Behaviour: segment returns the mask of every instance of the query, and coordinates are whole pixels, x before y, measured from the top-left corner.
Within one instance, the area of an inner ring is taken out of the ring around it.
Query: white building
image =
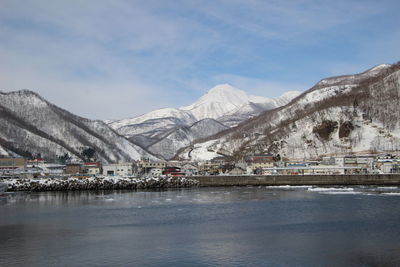
[[[344,167],[344,157],[336,157],[334,159],[336,167],[337,166]]]
[[[42,169],[43,173],[50,174],[50,175],[53,174],[53,175],[58,174],[62,174],[64,173],[65,165],[59,164],[54,164],[46,163],[41,166],[38,166],[38,168]]]
[[[87,174],[92,175],[96,175],[100,174],[101,170],[100,167],[94,166],[90,166],[86,168],[87,172]]]
[[[103,175],[114,176],[114,175],[125,176],[129,176],[133,174],[132,169],[133,171],[133,164],[128,162],[118,162],[120,163],[104,165],[103,168]]]
[[[384,173],[400,173],[400,162],[393,161],[391,162],[384,162],[384,163],[380,165],[380,170]]]
[[[154,168],[150,169],[150,174],[153,176],[158,176],[162,175],[163,169],[161,168]]]

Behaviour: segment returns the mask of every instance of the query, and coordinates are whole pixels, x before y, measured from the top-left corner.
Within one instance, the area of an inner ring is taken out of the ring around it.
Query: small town
[[[400,266],[400,34],[399,19],[400,1],[390,0],[285,1],[271,0],[168,1],[112,0],[0,0],[0,266],[200,266],[349,266],[353,267]]]
[[[204,162],[174,161],[150,161],[146,159],[130,162],[121,162],[109,164],[94,161],[82,162],[73,162],[47,161],[41,158],[29,159],[18,157],[8,157],[0,158],[0,178],[26,179],[72,177],[83,179],[97,176],[148,177],[171,176],[169,177],[190,176],[226,175],[330,175],[369,174],[385,174],[400,173],[400,156],[393,154],[367,155],[357,156],[353,155],[341,156],[323,157],[319,160],[295,161],[283,160],[268,154],[256,154],[234,163],[225,161],[223,157]]]

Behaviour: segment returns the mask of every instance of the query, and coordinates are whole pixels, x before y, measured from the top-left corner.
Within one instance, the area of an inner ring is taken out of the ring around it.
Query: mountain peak
[[[206,94],[201,97],[194,103],[192,105],[180,108],[181,110],[190,111],[194,115],[197,120],[208,118],[216,119],[241,106],[248,103],[250,98],[247,93],[232,86],[228,84],[222,84],[214,87],[209,90]]]
[[[228,84],[221,84],[212,88],[204,95],[197,101],[193,104],[201,104],[205,102],[224,102],[224,103],[228,102],[235,105],[241,105],[248,101],[248,97],[247,93],[232,86]]]
[[[377,65],[374,67],[366,71],[368,72],[375,71],[388,68],[392,66],[393,65],[387,64],[381,64]]]
[[[288,92],[284,95],[274,99],[258,96],[249,95],[246,92],[236,88],[229,84],[220,84],[210,89],[206,94],[201,97],[194,103],[192,105],[180,108],[181,110],[188,111],[198,120],[206,118],[218,119],[224,116],[232,114],[240,110],[252,110],[253,115],[255,105],[257,106],[256,110],[263,109],[270,109],[287,104],[291,99],[299,95],[299,92],[294,91]],[[252,102],[254,105],[250,105]]]
[[[22,89],[20,90],[5,92],[1,92],[2,94],[11,95],[32,95],[38,97],[38,98],[42,98],[39,94],[31,90],[26,89]]]
[[[288,91],[284,93],[279,97],[281,98],[288,99],[292,100],[290,99],[293,99],[301,94],[303,92],[298,91],[294,91],[294,90],[292,91]]]
[[[348,75],[335,76],[323,79],[316,84],[317,88],[336,85],[344,84],[348,83],[349,84],[356,84],[363,80],[364,79],[370,77],[374,77],[378,75],[384,71],[392,66],[393,65],[387,64],[379,64],[381,65],[376,65],[376,66],[361,73],[356,74]]]
[[[224,84],[221,84],[217,85],[210,89],[207,93],[212,93],[227,92],[242,91],[238,89],[227,83]]]

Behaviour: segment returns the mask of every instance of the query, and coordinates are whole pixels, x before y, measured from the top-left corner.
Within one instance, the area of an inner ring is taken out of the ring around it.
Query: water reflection
[[[24,193],[6,194],[0,198],[0,266],[17,265],[41,266],[46,265],[94,265],[99,266],[122,265],[162,265],[185,266],[190,265],[281,266],[367,266],[395,266],[400,264],[400,230],[398,226],[400,213],[397,196],[369,195],[371,191],[392,192],[398,188],[355,188],[356,192],[362,190],[364,194],[323,194],[324,190],[311,190],[307,187],[298,188],[282,187],[230,187],[226,188],[205,188],[159,191],[119,191]]]

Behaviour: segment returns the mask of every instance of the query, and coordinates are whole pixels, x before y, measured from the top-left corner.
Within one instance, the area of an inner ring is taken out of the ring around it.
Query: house
[[[260,168],[271,168],[275,165],[274,164],[273,162],[252,162],[254,163],[250,163],[252,164],[250,165],[253,170]]]
[[[153,176],[159,176],[163,174],[163,169],[159,168],[151,168],[150,171],[150,175]]]
[[[139,168],[141,168],[143,173],[150,173],[151,169],[156,168],[161,169],[165,169],[167,164],[165,163],[167,162],[154,162],[142,160],[142,161],[139,162]]]
[[[334,165],[342,167],[344,167],[344,157],[334,157]]]
[[[46,164],[40,165],[39,164],[37,168],[41,170],[42,173],[49,175],[58,175],[63,174],[66,168],[66,166],[61,164],[48,163],[44,163]],[[32,169],[34,169],[33,167]]]
[[[221,163],[210,161],[209,161],[202,163],[199,167],[199,172],[200,174],[209,175],[217,175],[221,173],[222,173]]]
[[[400,162],[394,161],[390,162],[385,162],[380,165],[380,170],[384,173],[400,173]]]
[[[133,173],[133,163],[127,162],[119,162],[117,163],[105,165],[103,167],[103,175],[112,176],[118,175],[121,176],[131,176]]]
[[[66,163],[65,172],[67,174],[79,174],[83,172],[82,164],[80,163],[68,163],[67,165]]]
[[[168,175],[173,176],[182,176],[186,174],[181,171],[181,168],[174,166],[169,166],[171,167],[166,167],[164,171],[161,173],[168,176]]]
[[[9,170],[22,168],[26,168],[26,160],[23,158],[10,158],[6,157],[8,158],[0,158],[0,169],[3,170]]]
[[[345,172],[346,174],[359,173],[367,173],[368,171],[369,170],[373,168],[374,161],[374,157],[370,156],[348,156],[344,157],[344,167],[346,168]]]
[[[322,160],[321,160],[320,164],[325,165],[335,165],[335,158],[333,157],[322,157]],[[308,164],[309,166],[311,165],[309,164]],[[315,165],[320,165],[318,164],[317,164]]]
[[[40,158],[35,158],[37,159],[27,160],[27,166],[28,168],[43,167],[45,164],[45,160]]]
[[[90,175],[97,175],[101,173],[101,169],[100,167],[90,166],[91,167],[86,167],[86,173]]]
[[[273,155],[267,154],[256,154],[247,157],[246,160],[247,163],[253,171],[253,172],[261,174],[261,171],[259,170],[266,168],[270,168],[274,167],[274,164],[275,160]]]
[[[251,162],[274,162],[274,156],[270,154],[256,154],[254,155],[248,156],[246,161]]]
[[[86,174],[93,175],[97,175],[102,173],[101,168],[102,167],[100,162],[85,162],[83,168],[84,166],[84,171]]]
[[[187,163],[187,164],[182,165],[181,167],[181,171],[185,173],[185,174],[189,176],[193,175],[197,175],[199,171],[199,169],[195,166],[192,164]]]

